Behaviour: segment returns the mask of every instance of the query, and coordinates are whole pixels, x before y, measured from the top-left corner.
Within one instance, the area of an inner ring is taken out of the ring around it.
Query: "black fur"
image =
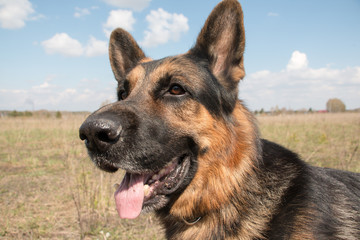
[[[274,143],[263,140],[263,150],[264,154],[262,167],[264,167],[263,171],[270,172],[276,172],[278,177],[289,175],[293,175],[290,185],[283,197],[277,213],[273,218],[270,225],[270,230],[264,235],[271,239],[288,239],[298,226],[298,219],[295,218],[300,214],[304,214],[303,224],[307,226],[307,231],[317,239],[357,239],[360,235],[360,174],[332,169],[322,168],[310,166],[301,161],[296,154]]]

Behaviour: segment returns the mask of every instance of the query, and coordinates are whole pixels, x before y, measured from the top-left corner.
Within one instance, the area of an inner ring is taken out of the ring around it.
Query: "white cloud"
[[[103,1],[112,6],[114,6],[120,8],[128,8],[136,11],[140,11],[144,9],[148,6],[151,1],[152,0],[103,0]]]
[[[285,69],[278,72],[273,72],[266,70],[259,71],[248,75],[241,84],[239,97],[244,100],[252,110],[258,110],[262,108],[268,110],[276,106],[294,109],[310,108],[317,109],[325,109],[325,105],[327,100],[334,97],[341,98],[349,109],[360,107],[360,66],[341,69],[337,69],[329,66],[315,69],[308,66],[308,62],[306,54],[298,51],[294,51]]]
[[[0,109],[5,110],[37,110],[41,109],[54,110],[85,111],[93,111],[100,107],[101,104],[106,101],[112,102],[116,100],[116,96],[115,91],[117,82],[112,79],[108,82],[100,81],[96,79],[80,81],[78,85],[72,84],[72,87],[56,85],[49,82],[57,80],[53,76],[49,76],[44,82],[27,89],[0,89]],[[57,81],[61,81],[59,78]]]
[[[167,43],[169,40],[178,41],[181,35],[182,34],[188,31],[189,28],[188,23],[188,19],[184,15],[175,13],[171,14],[160,8],[156,10],[151,11],[149,15],[147,15],[146,19],[148,23],[148,30],[144,31],[145,36],[141,44],[146,47],[154,47],[158,45]]]
[[[107,37],[110,37],[111,32],[115,29],[120,27],[128,31],[132,31],[133,29],[133,25],[136,21],[133,15],[132,11],[118,9],[120,10],[112,10],[110,13],[106,23],[103,25],[104,31]]]
[[[64,56],[71,57],[77,57],[84,56],[91,57],[103,55],[107,54],[107,42],[99,40],[91,36],[89,41],[87,45],[83,46],[78,40],[72,38],[66,33],[57,33],[51,38],[42,42],[41,44],[45,50],[49,54],[60,54]]]
[[[85,8],[81,8],[77,7],[75,9],[74,17],[79,18],[84,17],[82,16],[90,15],[90,13],[91,13],[89,9]]]
[[[51,82],[51,81],[56,78],[56,75],[48,75],[45,80],[42,84],[38,85],[32,87],[32,90],[37,91],[47,91],[45,90],[50,89],[56,86],[53,85],[49,83]]]
[[[53,54],[58,53],[65,56],[71,56],[69,57],[79,56],[83,55],[84,51],[84,49],[82,45],[78,40],[71,38],[68,34],[64,33],[58,33],[53,36],[53,37],[49,39],[44,41],[41,43],[45,50],[47,54]]]
[[[95,10],[99,8],[97,6],[93,6],[89,8],[82,8],[76,7],[75,10],[74,17],[77,18],[81,18],[87,15],[90,15],[92,10]]]
[[[31,20],[35,20],[43,16],[31,17],[31,15],[36,12],[35,11],[32,6],[31,2],[27,0],[0,0],[0,23],[2,28],[11,29],[16,29],[21,28],[25,26],[25,21]]]
[[[33,86],[33,89],[38,90],[43,89],[47,89],[51,87],[52,86],[48,83],[50,82],[45,81],[45,82],[38,86]]]
[[[89,57],[98,56],[104,55],[108,53],[108,43],[104,41],[98,40],[95,38],[91,36],[87,46],[86,45],[85,51],[85,55]]]
[[[308,62],[306,54],[302,53],[298,51],[294,51],[292,54],[291,58],[287,66],[287,70],[291,71],[292,70],[297,70],[307,68],[308,64]]]

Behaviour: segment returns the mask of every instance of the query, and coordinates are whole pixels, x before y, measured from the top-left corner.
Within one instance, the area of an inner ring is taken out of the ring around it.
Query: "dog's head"
[[[123,29],[115,29],[110,37],[109,51],[111,66],[118,84],[117,92],[118,101],[103,107],[90,115],[80,128],[80,138],[85,141],[89,154],[96,165],[105,171],[114,172],[120,168],[126,171],[125,177],[115,195],[118,212],[123,218],[133,218],[138,216],[142,209],[157,210],[166,207],[176,214],[177,209],[184,217],[195,214],[188,204],[199,205],[202,197],[192,193],[197,188],[203,188],[207,195],[219,190],[214,189],[212,176],[231,174],[229,171],[221,172],[229,166],[238,164],[239,160],[231,157],[235,147],[233,141],[239,140],[234,128],[239,127],[238,118],[248,118],[234,109],[238,108],[238,81],[244,77],[243,56],[245,41],[242,11],[239,3],[235,0],[225,0],[216,7],[208,18],[197,39],[196,45],[185,54],[158,60],[147,58],[131,35]],[[240,132],[245,135],[242,140],[246,142],[248,125],[244,122]],[[207,204],[217,204],[216,197],[209,196],[215,201]],[[202,208],[206,208],[206,204],[202,204]]]

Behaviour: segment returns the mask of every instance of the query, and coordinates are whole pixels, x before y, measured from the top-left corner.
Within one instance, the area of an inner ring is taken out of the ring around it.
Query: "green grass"
[[[155,240],[164,239],[163,233],[154,215],[146,215],[134,220],[120,220],[117,216],[113,199],[113,184],[121,182],[122,172],[111,174],[105,173],[95,168],[87,155],[86,149],[78,137],[78,129],[86,116],[66,114],[62,118],[50,117],[35,117],[0,118],[0,239],[142,239]],[[279,143],[299,153],[302,158],[314,165],[329,167],[360,172],[360,113],[347,113],[345,114],[318,114],[300,115],[262,116],[258,117],[260,129],[263,137]]]

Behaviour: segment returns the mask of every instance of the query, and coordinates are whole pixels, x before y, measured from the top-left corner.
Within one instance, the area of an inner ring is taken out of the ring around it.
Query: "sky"
[[[211,0],[184,0],[180,1],[158,0],[90,0],[84,1],[62,0],[0,0],[0,110],[16,110],[95,111],[102,103],[116,101],[116,83],[109,63],[108,52],[109,35],[114,28],[121,27],[130,32],[144,51],[146,55],[154,59],[184,53],[193,46],[200,30],[210,12],[219,1]],[[331,98],[340,98],[348,109],[360,108],[360,0],[239,0],[243,7],[246,41],[246,46],[244,58],[246,75],[239,85],[239,96],[251,110],[270,109],[276,107],[296,110],[311,108],[315,110],[325,109],[327,100]]]

